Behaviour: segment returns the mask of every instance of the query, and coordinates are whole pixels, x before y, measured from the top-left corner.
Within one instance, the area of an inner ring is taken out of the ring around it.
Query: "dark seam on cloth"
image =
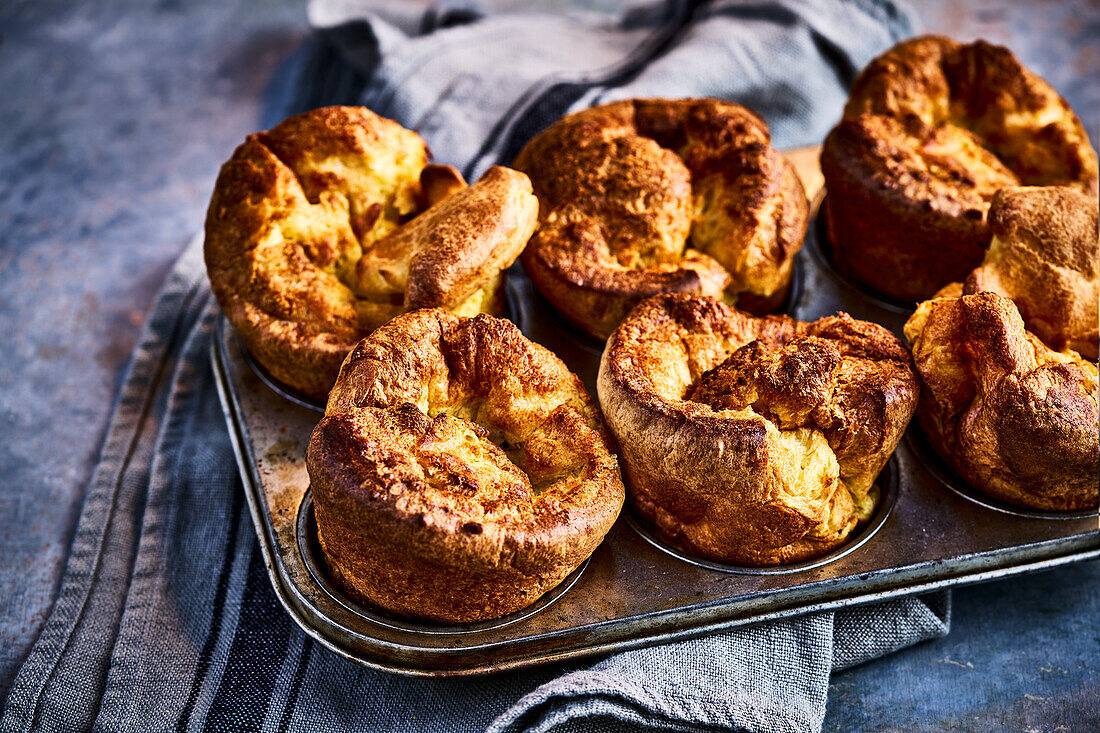
[[[210,625],[201,651],[199,655],[197,667],[185,705],[177,722],[176,730],[183,733],[194,711],[194,707],[208,674],[220,635],[225,601],[228,591],[229,579],[236,555],[236,548],[242,531],[252,531],[241,529],[241,520],[243,509],[243,488],[239,492],[234,485],[230,524],[233,529],[227,542],[217,583]]]
[[[631,68],[624,69],[622,73],[604,82],[605,90],[621,87],[632,82],[647,68],[648,64],[666,55],[681,38],[685,32],[699,20],[708,16],[702,10],[709,8],[713,0],[690,0],[688,6],[684,11],[684,15],[678,20],[677,27],[673,28],[667,37],[660,41],[644,64],[639,64]]]
[[[296,91],[286,109],[269,121],[268,127],[274,126],[285,117],[311,110],[322,106],[356,104],[367,84],[368,77],[343,59],[336,43],[319,32],[319,37],[309,41],[305,62],[295,76],[297,80],[293,85]],[[364,21],[357,21],[349,25],[369,27]],[[302,83],[302,79],[312,79],[314,83]],[[331,91],[334,87],[339,91]]]
[[[461,99],[461,94],[465,92],[469,82],[478,78],[475,74],[465,73],[454,76],[438,95],[434,103],[423,112],[418,119],[411,124],[410,128],[421,134],[425,126],[436,113],[443,104],[452,99]]]
[[[403,73],[400,80],[395,77],[386,82],[377,92],[373,93],[374,102],[370,103],[370,96],[363,100],[364,104],[377,114],[384,116],[388,116],[386,111],[396,96],[399,89],[403,87],[409,79],[417,75],[425,64],[437,57],[443,55],[453,48],[467,45],[464,38],[461,42],[457,39],[450,42],[430,48],[412,60],[402,69]],[[497,34],[504,37],[508,30],[507,28],[496,29]],[[476,45],[482,45],[492,39],[479,38]],[[371,77],[375,76],[379,67],[377,65],[372,72]]]
[[[430,7],[422,14],[418,30],[418,36],[428,35],[434,31],[469,24],[485,16],[475,7],[458,7]]]
[[[881,24],[887,26],[888,31],[895,42],[899,41],[914,30],[908,22],[898,22],[908,20],[907,14],[901,11],[893,0],[843,0],[853,5]],[[896,33],[895,28],[900,25],[904,26],[903,33]]]
[[[666,0],[666,14],[663,22],[659,23],[653,33],[641,42],[625,58],[597,77],[582,81],[561,81],[550,83],[554,75],[539,80],[520,96],[494,125],[463,171],[464,178],[470,179],[481,161],[496,145],[499,138],[508,130],[514,131],[537,114],[544,119],[551,114],[551,100],[558,111],[557,118],[587,89],[612,83],[618,78],[640,72],[644,64],[662,54],[690,21],[696,8],[710,0]],[[514,155],[527,139],[518,140],[515,134],[509,134],[509,138],[496,161],[506,163],[511,159],[505,154],[510,148],[516,147]],[[539,106],[546,99],[545,106]]]
[[[858,71],[840,48],[824,35],[814,28],[810,28],[810,37],[816,49],[826,61],[835,74],[842,89],[849,89]]]
[[[134,424],[133,431],[112,483],[106,520],[98,535],[93,566],[75,617],[69,625],[62,644],[37,690],[31,707],[30,730],[35,730],[41,710],[41,702],[45,689],[53,678],[72,641],[73,636],[83,617],[102,567],[108,531],[115,521],[120,485],[136,450],[144,423],[148,418],[171,355],[179,341],[181,328],[188,305],[199,290],[199,282],[192,282],[182,298],[181,307],[171,308],[170,312],[176,319],[169,339],[165,342],[163,350],[149,379],[138,418]],[[130,385],[139,363],[133,358],[122,383]],[[154,321],[149,323],[143,341],[160,330],[153,330]],[[111,427],[126,396],[122,396],[109,423]],[[136,549],[127,578],[132,574],[132,566],[137,557]]]
[[[226,659],[225,671],[203,722],[203,731],[221,731],[236,727],[258,730],[262,727],[270,707],[279,670],[288,650],[292,625],[288,615],[276,606],[276,614],[272,617],[265,593],[270,587],[259,543],[251,543],[249,560],[238,620]]]
[[[313,639],[305,635],[300,649],[298,663],[291,689],[283,710],[278,727],[278,733],[287,733],[292,715],[296,709],[300,690],[304,680],[305,673],[311,660],[314,647]]]
[[[149,511],[173,513],[179,504],[172,500],[172,492],[153,488],[160,485],[159,478],[177,475],[181,457],[180,451],[175,448],[195,421],[197,411],[180,409],[194,396],[195,372],[203,368],[205,361],[195,359],[196,342],[209,343],[211,294],[206,288],[197,288],[195,293],[201,296],[185,304],[182,310],[183,320],[191,325],[176,357],[165,398],[164,417],[156,434],[148,474],[148,487],[141,509],[135,514],[142,519],[130,581],[123,596],[119,623],[104,680],[104,690],[96,702],[95,712],[87,717],[99,728],[104,703],[107,699],[119,644],[140,643],[145,640],[150,623],[150,610],[156,606],[149,601],[148,594],[157,595],[167,578],[159,572],[165,569],[159,563],[140,569],[147,542],[156,542],[166,547],[164,530],[172,521],[161,515],[150,525]],[[136,593],[139,607],[144,606],[147,610],[137,616],[132,629],[124,625],[134,608],[130,598]],[[142,582],[154,580],[153,589]]]

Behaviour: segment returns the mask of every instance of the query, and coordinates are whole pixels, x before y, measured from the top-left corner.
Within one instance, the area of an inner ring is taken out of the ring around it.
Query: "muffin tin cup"
[[[242,348],[244,357],[249,367],[266,386],[276,394],[294,404],[313,411],[321,415],[326,411],[324,403],[300,392],[282,382],[272,375],[251,353],[247,348]]]
[[[604,342],[572,325],[560,314],[556,312],[550,304],[536,289],[517,262],[509,269],[505,284],[505,292],[507,308],[506,316],[512,321],[526,334],[533,329],[548,329],[571,346],[571,350],[579,351],[598,360],[604,348]],[[538,338],[532,338],[537,343],[543,343]],[[568,352],[562,359],[567,361]],[[542,319],[535,314],[543,314]]]
[[[693,558],[665,545],[626,511],[587,563],[529,608],[498,620],[474,624],[443,625],[411,621],[366,607],[347,596],[329,577],[312,522],[304,455],[310,432],[319,418],[318,405],[303,401],[249,363],[242,344],[223,316],[217,324],[211,356],[227,422],[272,585],[287,613],[307,634],[338,655],[369,667],[414,676],[451,676],[488,673],[673,641],[744,625],[1002,577],[1100,557],[1100,527],[1095,513],[1041,516],[1015,509],[1006,510],[961,488],[913,439],[913,426],[892,457],[879,485],[884,494],[875,516],[850,541],[830,554],[804,563],[775,568],[734,567]],[[881,323],[898,334],[913,306],[887,301],[839,275],[820,246],[825,232],[815,216],[796,266],[796,280],[785,310],[804,321],[843,310],[856,317]],[[594,393],[602,345],[572,329],[539,298],[519,267],[513,267],[506,282],[507,312],[528,337],[557,353]]]
[[[956,494],[981,507],[990,510],[1014,516],[1042,520],[1064,521],[1097,518],[1100,514],[1098,509],[1068,511],[1062,512],[1027,508],[1004,502],[981,491],[958,476],[939,453],[935,450],[921,426],[914,420],[905,437],[908,447],[928,471],[941,483]]]
[[[752,566],[724,563],[696,556],[665,541],[648,524],[644,519],[628,508],[624,509],[623,518],[630,527],[654,547],[683,562],[707,569],[726,573],[752,575],[778,575],[796,573],[821,567],[839,560],[863,547],[885,524],[897,503],[899,482],[896,457],[891,456],[875,483],[879,490],[880,496],[874,512],[870,518],[856,527],[843,544],[827,553],[801,562],[769,566]]]
[[[545,593],[529,606],[516,612],[495,619],[470,623],[447,623],[408,619],[360,602],[347,593],[334,578],[320,544],[311,493],[308,489],[299,508],[297,530],[298,549],[304,565],[313,579],[330,598],[352,613],[365,620],[391,629],[419,634],[450,635],[472,634],[500,628],[527,619],[551,605],[569,590],[580,577],[588,563],[587,558],[555,587]]]

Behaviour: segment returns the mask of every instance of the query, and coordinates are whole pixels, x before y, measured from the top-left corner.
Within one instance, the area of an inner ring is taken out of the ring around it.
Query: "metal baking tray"
[[[1100,525],[1095,511],[1061,516],[1010,508],[974,493],[926,450],[914,422],[879,481],[883,499],[876,514],[851,542],[825,558],[782,568],[737,568],[696,560],[665,547],[625,512],[587,563],[530,608],[496,621],[454,626],[410,622],[357,604],[331,582],[317,542],[304,455],[310,432],[321,416],[315,405],[282,391],[253,364],[223,315],[219,318],[210,356],[257,534],[274,591],[287,612],[306,633],[339,655],[369,667],[406,675],[451,676],[488,673],[668,642],[742,625],[1030,572],[1100,556]],[[843,310],[856,317],[881,323],[898,334],[911,308],[875,297],[846,282],[830,265],[828,249],[815,222],[797,262],[798,277],[787,311],[805,321]],[[511,316],[528,336],[558,354],[593,390],[601,346],[568,330],[515,267],[507,280]]]

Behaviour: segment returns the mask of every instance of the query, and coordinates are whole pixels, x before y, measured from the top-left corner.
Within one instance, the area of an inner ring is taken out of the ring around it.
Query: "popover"
[[[469,188],[454,168],[428,164],[429,152],[420,136],[361,107],[327,107],[291,117],[270,130],[250,135],[220,170],[206,219],[205,258],[214,294],[252,355],[278,380],[307,395],[323,399],[336,378],[340,364],[356,342],[393,317],[410,309],[439,306],[463,314],[498,311],[501,274],[516,258],[537,224],[537,203],[526,175],[503,167],[494,167]]]
[[[859,522],[872,516],[879,494],[874,481],[892,453],[917,405],[918,382],[903,344],[885,328],[841,314],[805,324],[786,316],[753,317],[713,298],[666,293],[639,304],[611,335],[602,358],[597,384],[602,410],[619,447],[631,508],[664,539],[694,556],[733,564],[759,566],[796,562],[819,556],[842,544]]]
[[[744,106],[716,99],[638,99],[611,103],[567,115],[528,142],[513,164],[530,176],[540,203],[539,228],[521,257],[524,269],[541,294],[569,320],[594,337],[604,340],[632,307],[647,296],[665,292],[694,293],[728,299],[760,313],[777,308],[788,291],[794,256],[803,244],[809,209],[801,182],[791,165],[771,145],[767,124]]]
[[[995,291],[1015,302],[1027,328],[1055,351],[1072,349],[1089,361],[1097,362],[1100,325],[1100,234],[1097,198],[1068,187],[1019,187],[1000,190],[994,197],[988,216],[992,239],[981,265],[970,273],[964,283],[964,292]]]
[[[306,455],[320,542],[335,578],[355,597],[395,614],[447,622],[468,622],[499,617],[528,606],[577,568],[593,552],[616,519],[624,500],[624,488],[595,403],[576,376],[551,352],[525,338],[512,323],[483,314],[465,318],[442,309],[424,309],[400,315],[357,344],[345,360],[328,400],[326,414],[312,433]]]
[[[967,483],[989,495],[1017,506],[1054,511],[1085,510],[1098,506],[1098,383],[1097,366],[1073,351],[1055,352],[1027,329],[1013,301],[995,292],[960,294],[957,284],[944,296],[922,302],[904,328],[923,387],[919,412],[920,424],[931,445]]]
[[[1009,186],[1070,185],[1095,196],[1097,188],[1097,156],[1079,119],[1061,96],[1002,47],[979,41],[965,45],[937,35],[905,40],[871,62],[856,78],[841,122],[825,138],[821,160],[828,194],[823,205],[831,248],[839,270],[878,291],[906,301],[925,299],[950,282],[962,280],[981,261],[990,237],[986,216],[995,191]]]

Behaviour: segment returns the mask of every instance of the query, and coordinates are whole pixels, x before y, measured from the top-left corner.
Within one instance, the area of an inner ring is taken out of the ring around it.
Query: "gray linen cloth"
[[[805,616],[598,659],[467,680],[409,679],[362,668],[321,648],[295,626],[271,593],[208,363],[215,310],[197,242],[184,252],[155,303],[123,382],[102,454],[88,491],[55,607],[3,706],[2,731],[56,730],[489,731],[652,730],[812,731],[821,729],[830,672],[948,632],[949,598],[942,594]],[[780,146],[816,141],[837,114],[854,69],[909,30],[907,18],[892,2],[850,1],[668,3],[632,13],[617,22],[522,16],[478,18],[475,12],[434,9],[417,36],[346,3],[314,2],[310,16],[323,30],[289,75],[294,81],[271,108],[284,110],[318,103],[360,100],[424,133],[440,161],[458,163],[474,174],[498,159],[505,162],[526,137],[568,109],[627,95],[719,95],[748,103],[769,118]]]

